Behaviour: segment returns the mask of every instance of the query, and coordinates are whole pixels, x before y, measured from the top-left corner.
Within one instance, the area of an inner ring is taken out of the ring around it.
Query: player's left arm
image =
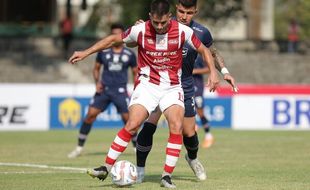
[[[227,68],[226,68],[224,59],[220,54],[218,50],[216,48],[214,44],[212,44],[209,48],[212,55],[213,56],[216,69],[223,75],[224,80],[226,80],[232,87],[234,92],[237,92],[238,90],[234,77],[230,74]]]

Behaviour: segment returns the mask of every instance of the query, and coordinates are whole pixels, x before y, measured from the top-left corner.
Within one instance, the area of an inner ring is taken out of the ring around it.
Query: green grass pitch
[[[199,149],[199,158],[207,170],[208,179],[202,182],[198,182],[184,159],[185,149],[183,149],[172,179],[179,189],[224,190],[303,190],[310,189],[310,131],[237,131],[226,129],[212,129],[215,139],[215,144],[209,149]],[[103,163],[107,151],[118,129],[107,129],[105,130],[93,130],[90,134],[82,156],[75,159],[68,159],[67,154],[76,146],[77,130],[57,130],[45,132],[0,132],[0,190],[22,190],[26,189],[43,190],[64,190],[88,189],[92,190],[107,189],[117,189],[112,183],[110,177],[104,182],[91,178],[87,174],[77,171],[64,170],[50,167],[61,167],[88,168],[96,167]],[[160,189],[160,176],[163,169],[168,132],[167,128],[159,128],[154,138],[153,149],[147,162],[145,183],[137,184],[125,189],[144,189],[151,190]],[[131,144],[118,160],[125,159],[135,163],[135,156]],[[7,166],[6,163],[48,165],[44,168],[19,166]],[[201,141],[203,137],[203,132],[200,128],[199,135]]]

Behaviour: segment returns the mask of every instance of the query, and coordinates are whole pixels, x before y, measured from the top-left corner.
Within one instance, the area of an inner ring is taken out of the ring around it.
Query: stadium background
[[[307,176],[309,165],[309,151],[310,107],[310,58],[309,54],[310,40],[309,15],[310,5],[309,1],[271,0],[246,0],[216,1],[225,7],[213,10],[214,14],[208,15],[208,7],[215,8],[216,0],[199,0],[201,9],[197,19],[209,27],[214,37],[216,46],[224,56],[227,66],[236,79],[240,90],[239,94],[232,94],[227,84],[224,81],[216,93],[205,93],[206,103],[205,110],[218,139],[214,149],[209,152],[209,159],[217,168],[210,168],[210,173],[216,173],[218,168],[221,172],[232,165],[224,165],[220,169],[220,164],[238,160],[234,158],[213,156],[223,154],[231,148],[231,152],[241,152],[245,145],[240,142],[239,148],[234,149],[234,142],[240,139],[255,147],[250,154],[262,153],[252,140],[256,139],[258,144],[263,137],[266,143],[259,145],[270,149],[270,156],[276,162],[275,167],[284,166],[283,176],[299,170],[299,176]],[[32,0],[25,1],[9,0],[0,0],[0,133],[1,139],[0,178],[5,184],[2,189],[17,189],[9,179],[11,170],[13,175],[21,170],[3,167],[3,162],[40,163],[84,167],[94,166],[85,158],[77,162],[70,162],[62,157],[74,146],[78,126],[87,110],[88,103],[95,89],[91,75],[94,59],[93,55],[76,66],[69,65],[63,55],[59,30],[59,23],[68,10],[72,13],[74,21],[74,38],[70,47],[70,52],[87,47],[108,33],[110,24],[116,21],[122,21],[128,26],[138,18],[145,18],[149,1],[103,0]],[[100,135],[104,136],[104,142],[109,143],[103,127],[111,137],[115,134],[113,128],[122,126],[114,107],[110,107],[107,111],[100,115],[94,126],[100,130],[88,146],[92,152],[87,155],[99,162],[102,158],[94,147],[103,141]],[[295,53],[287,53],[287,26],[290,18],[298,18],[301,28],[299,50]],[[53,155],[54,159],[38,160],[43,157],[37,152],[28,151],[36,157],[18,155],[18,151],[47,149],[52,151],[51,145],[59,149],[59,154]],[[287,189],[307,189],[309,182],[305,177],[299,177],[294,180],[300,182],[300,186],[289,185]],[[239,160],[246,159],[260,161],[259,155],[253,156],[241,153]],[[264,189],[285,189],[280,179],[277,186],[271,185]],[[248,174],[245,170],[240,169],[240,173],[235,171],[236,178]],[[249,189],[254,184],[250,181],[243,185],[243,189]],[[301,164],[295,169],[289,164],[297,160]],[[273,133],[279,130],[290,130],[289,133]],[[268,169],[270,163],[257,162]],[[283,145],[275,151],[271,148],[279,144]],[[35,186],[38,190],[46,187],[43,182],[41,186]],[[282,163],[277,159],[292,158]],[[210,180],[220,186],[224,181],[214,181]],[[282,176],[279,171],[275,169],[274,175]],[[63,189],[65,183],[61,181],[59,189]],[[125,155],[125,159],[132,159],[132,155]],[[214,160],[223,160],[217,166]],[[254,189],[261,189],[262,182]],[[218,173],[217,177],[221,179],[223,173]],[[20,145],[19,140],[23,140],[26,144]],[[75,130],[57,130],[52,129],[77,129]],[[255,174],[263,179],[265,175]],[[228,180],[226,188],[231,187]],[[52,175],[51,179],[60,178]],[[48,131],[43,133],[37,133],[37,131]],[[230,172],[225,177],[229,179]],[[253,133],[246,132],[253,129]],[[132,89],[131,83],[128,90]],[[24,147],[29,144],[29,149]],[[238,180],[234,183],[242,183]],[[132,9],[123,8],[128,6]],[[163,120],[162,126],[166,125]],[[30,133],[24,131],[35,131]],[[37,147],[42,143],[42,147]]]
[[[93,92],[93,85],[91,72],[93,64],[94,55],[76,66],[72,66],[67,63],[63,56],[59,25],[65,14],[70,11],[74,22],[74,38],[69,53],[86,47],[95,42],[99,37],[107,34],[109,26],[112,22],[119,21],[130,22],[138,18],[146,18],[147,10],[139,14],[128,13],[122,6],[128,6],[125,1],[107,0],[103,1],[93,0],[57,0],[42,1],[36,0],[24,2],[3,0],[0,5],[1,13],[0,22],[1,60],[0,58],[1,73],[0,77],[1,99],[0,113],[1,117],[0,130],[24,130],[58,128],[76,128],[86,112],[88,102]],[[239,85],[240,91],[238,95],[223,93],[221,88],[214,94],[206,93],[206,97],[211,96],[205,109],[213,127],[222,127],[252,129],[310,129],[310,105],[309,96],[310,92],[309,61],[309,39],[307,33],[309,29],[302,22],[305,18],[299,18],[302,27],[300,47],[297,53],[289,54],[285,52],[284,36],[285,32],[282,25],[295,15],[294,11],[287,10],[289,6],[295,6],[297,12],[301,12],[299,4],[288,1],[252,1],[232,1],[236,4],[225,4],[226,12],[220,12],[223,16],[207,15],[203,12],[206,8],[205,1],[200,1],[201,10],[196,18],[210,28],[215,40],[215,44],[222,53],[229,69],[236,79]],[[120,117],[116,114],[114,106],[110,108],[99,117],[95,127],[121,127]],[[77,115],[63,115],[66,110],[70,113],[77,111]],[[146,7],[149,1],[138,2]],[[256,111],[248,115],[247,109],[252,109]],[[138,5],[132,4],[133,9],[141,9]],[[228,88],[223,81],[222,88]],[[209,1],[209,6],[212,6],[213,1]],[[69,98],[72,103],[65,103]],[[282,2],[287,4],[279,7]],[[41,119],[35,119],[39,114]],[[249,115],[255,115],[255,120]],[[263,103],[264,107],[258,109]],[[272,92],[267,90],[272,87]],[[282,15],[283,19],[277,19]]]

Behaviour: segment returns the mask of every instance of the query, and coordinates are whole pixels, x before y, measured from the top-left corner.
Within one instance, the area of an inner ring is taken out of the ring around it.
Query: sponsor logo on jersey
[[[178,39],[171,39],[167,42],[170,44],[178,44]]]
[[[197,27],[193,27],[193,29],[199,32],[203,32],[203,30]]]
[[[153,39],[147,39],[148,44],[154,44],[154,43]]]

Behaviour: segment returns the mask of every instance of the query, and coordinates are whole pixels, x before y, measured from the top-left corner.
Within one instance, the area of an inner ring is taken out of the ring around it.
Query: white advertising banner
[[[50,113],[49,104],[49,97],[54,96],[91,96],[95,90],[94,85],[83,85],[61,84],[57,85],[53,84],[0,84],[0,130],[49,130],[49,117]]]
[[[310,130],[310,85],[286,85],[282,86],[262,85],[239,85],[239,94],[233,94],[230,87],[222,87],[216,91],[218,93],[205,94],[205,113],[210,121],[210,125],[214,127],[222,127],[245,130],[266,130],[277,129]],[[95,91],[95,84],[0,84],[0,130],[38,130],[61,129],[74,129],[80,125],[87,112],[88,106]],[[115,107],[111,106],[99,116],[94,124],[94,127],[103,128],[124,126],[117,112]],[[132,85],[128,85],[129,94],[132,90]]]
[[[269,95],[265,96],[259,95],[239,95],[232,98],[234,99],[232,104],[233,110],[232,128],[237,129],[310,129],[310,97],[305,95]]]

